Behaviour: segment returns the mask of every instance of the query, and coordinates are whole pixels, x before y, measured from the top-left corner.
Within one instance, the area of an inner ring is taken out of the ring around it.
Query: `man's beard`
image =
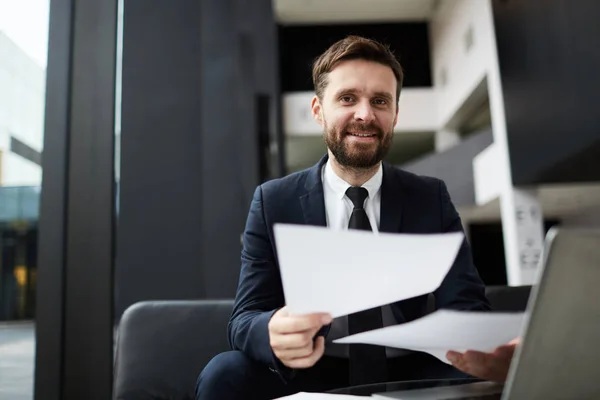
[[[362,124],[351,122],[338,131],[333,127],[329,129],[326,122],[324,126],[324,139],[327,146],[339,164],[348,168],[361,169],[367,169],[376,165],[381,162],[388,152],[392,144],[393,132],[385,132],[381,129],[373,124]],[[371,143],[354,143],[351,149],[347,139],[349,130],[355,133],[365,132],[371,133],[375,132],[377,141],[375,145]]]

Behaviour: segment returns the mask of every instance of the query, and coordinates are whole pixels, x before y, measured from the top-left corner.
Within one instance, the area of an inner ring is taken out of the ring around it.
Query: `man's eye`
[[[353,101],[353,98],[350,96],[343,96],[339,99],[344,103],[348,103]]]
[[[373,101],[375,102],[374,103],[378,105],[386,105],[387,103],[388,102],[384,99],[377,99]]]

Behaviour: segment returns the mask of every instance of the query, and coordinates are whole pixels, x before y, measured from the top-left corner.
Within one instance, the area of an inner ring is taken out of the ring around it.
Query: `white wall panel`
[[[485,76],[494,62],[494,58],[490,57],[490,53],[495,51],[496,46],[492,47],[493,23],[486,8],[488,5],[486,0],[451,0],[453,1],[442,1],[430,24],[430,35],[432,68],[437,96],[437,102],[439,119],[442,125],[446,124],[459,109]]]

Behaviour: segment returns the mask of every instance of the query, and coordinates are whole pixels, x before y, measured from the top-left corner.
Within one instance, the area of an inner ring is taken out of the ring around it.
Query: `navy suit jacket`
[[[256,189],[250,208],[243,239],[240,277],[234,307],[228,327],[228,339],[233,350],[240,350],[252,359],[266,365],[286,381],[292,377],[291,371],[283,366],[274,355],[269,342],[268,323],[274,312],[285,306],[284,296],[276,253],[273,229],[274,223],[302,224],[320,226],[326,226],[326,215],[321,170],[327,160],[327,155],[312,168],[264,183]],[[445,184],[439,179],[414,175],[384,163],[381,199],[380,231],[394,233],[435,233],[459,231],[463,230],[460,218],[452,203]],[[470,248],[465,240],[452,267],[440,286],[434,293],[436,309],[447,308],[458,310],[489,310],[489,304],[485,296],[485,288],[473,264]],[[393,303],[391,307],[396,320],[400,323],[407,322],[425,315],[427,308],[427,295]]]

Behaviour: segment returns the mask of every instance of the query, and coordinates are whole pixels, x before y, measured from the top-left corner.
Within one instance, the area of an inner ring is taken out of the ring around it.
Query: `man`
[[[332,344],[332,340],[345,335],[388,325],[407,322],[423,316],[428,310],[428,296],[422,296],[333,320],[327,314],[291,315],[286,308],[273,239],[273,224],[280,223],[317,225],[340,229],[363,229],[386,232],[427,233],[462,231],[462,225],[443,182],[433,178],[419,177],[382,163],[383,158],[391,146],[403,76],[401,66],[388,48],[372,40],[351,36],[334,44],[314,62],[313,77],[316,94],[312,101],[312,115],[323,128],[328,153],[315,167],[261,185],[255,192],[244,233],[241,274],[232,316],[228,328],[229,340],[233,351],[219,355],[208,364],[198,379],[196,399],[269,399],[304,391],[326,391],[337,387],[389,380],[464,377],[464,373],[424,353],[400,351],[377,346]],[[483,285],[472,262],[469,246],[465,240],[452,267],[440,287],[433,293],[435,307],[463,310],[489,310]],[[482,378],[497,377],[504,372],[502,361],[514,346],[508,344],[496,353],[488,354],[472,352],[447,354],[466,373],[477,371]]]

